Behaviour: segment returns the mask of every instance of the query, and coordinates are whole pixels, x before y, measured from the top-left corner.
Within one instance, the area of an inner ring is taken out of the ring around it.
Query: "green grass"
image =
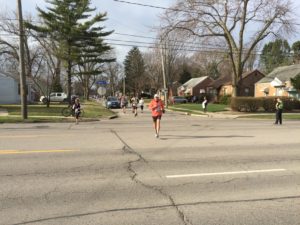
[[[75,120],[71,117],[63,117],[61,113],[63,108],[68,106],[64,104],[51,104],[49,108],[46,107],[46,105],[28,105],[28,119],[24,121],[21,117],[21,105],[0,105],[0,108],[5,108],[8,112],[8,116],[0,116],[0,124],[5,122],[9,123],[22,122],[54,122],[71,121]],[[115,115],[112,111],[108,110],[98,103],[90,101],[85,102],[81,103],[85,113],[84,114],[83,120],[96,120],[105,117],[109,117]]]
[[[66,105],[51,104],[49,108],[46,107],[46,105],[28,105],[28,115],[31,116],[61,116],[61,111]],[[5,108],[10,116],[20,116],[21,112],[21,106],[19,105],[1,105],[2,108]]]
[[[196,104],[189,103],[185,104],[180,104],[170,105],[169,108],[177,111],[190,112],[197,113],[197,111],[198,111],[200,115],[203,111],[202,106],[201,104]],[[207,112],[216,112],[227,111],[228,105],[214,104],[208,104]]]
[[[49,122],[74,122],[74,119],[72,118],[64,118],[46,117],[30,117],[29,115],[28,119],[24,120],[23,120],[21,116],[0,116],[0,123],[32,123]]]

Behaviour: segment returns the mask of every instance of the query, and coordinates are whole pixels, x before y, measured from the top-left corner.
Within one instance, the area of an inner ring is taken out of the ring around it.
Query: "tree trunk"
[[[89,100],[89,77],[87,76],[85,76],[84,81],[84,98],[85,100]]]
[[[71,103],[71,89],[72,91],[71,86],[72,85],[71,78],[71,62],[72,61],[68,60],[67,75],[67,100],[69,103],[70,105]]]

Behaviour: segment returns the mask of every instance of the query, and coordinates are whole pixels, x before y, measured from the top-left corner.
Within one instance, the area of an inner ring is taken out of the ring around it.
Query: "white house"
[[[20,99],[20,90],[19,79],[9,74],[2,72],[0,72],[0,104],[20,104],[21,100]],[[27,100],[30,101],[31,101],[31,86],[29,83],[27,86],[28,93]]]

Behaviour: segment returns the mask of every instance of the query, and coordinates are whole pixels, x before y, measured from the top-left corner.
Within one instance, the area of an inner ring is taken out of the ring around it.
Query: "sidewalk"
[[[0,116],[8,116],[8,113],[6,109],[2,108],[0,108]]]
[[[241,114],[236,112],[231,111],[217,112],[208,112],[204,113],[204,112],[197,110],[191,110],[191,112],[178,111],[174,110],[173,110],[169,108],[168,110],[170,111],[179,113],[192,116],[204,117],[215,118],[226,118],[235,119],[242,115]],[[186,109],[180,108],[176,108],[180,110],[184,110]],[[244,113],[243,115],[245,115]]]

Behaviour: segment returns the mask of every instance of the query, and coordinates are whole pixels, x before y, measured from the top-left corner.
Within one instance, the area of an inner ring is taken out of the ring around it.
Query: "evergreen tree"
[[[262,49],[261,61],[263,68],[267,74],[273,70],[273,69],[279,66],[289,65],[291,63],[289,58],[290,50],[291,50],[289,45],[287,41],[285,40],[278,39],[274,41],[276,42],[270,42],[264,46],[263,51]]]
[[[143,89],[146,84],[145,79],[145,67],[144,60],[140,51],[137,47],[133,47],[129,52],[125,59],[124,64],[125,73],[126,79],[125,77],[126,88],[129,92],[130,93],[135,95],[140,93]]]
[[[180,76],[179,81],[182,85],[183,84],[192,78],[192,76],[190,72],[187,67],[187,65],[184,65],[182,71],[179,76]]]
[[[299,64],[300,62],[300,41],[296,41],[298,42],[293,43],[292,47],[293,53],[293,59],[294,63],[295,63]]]
[[[218,62],[214,61],[213,61],[209,63],[208,62],[207,69],[207,76],[208,76],[215,80],[219,78],[220,77],[220,73],[218,67]]]
[[[79,28],[81,32],[81,38],[75,44],[80,51],[80,56],[77,61],[78,67],[77,73],[81,78],[83,84],[84,96],[87,100],[89,96],[90,84],[90,77],[94,77],[101,74],[103,71],[103,64],[113,62],[116,60],[107,53],[111,51],[112,48],[103,41],[103,38],[111,34],[113,31],[105,32],[103,31],[104,27],[99,26],[95,26],[95,24],[102,22],[106,20],[106,14],[97,14],[93,19],[82,24]]]
[[[53,91],[51,92],[63,92],[63,89],[60,83],[60,78],[59,80],[57,75],[56,77],[54,77],[51,90]]]
[[[300,90],[300,74],[299,74],[295,77],[290,79],[292,84],[295,89]]]
[[[67,80],[68,98],[70,102],[71,89],[72,67],[80,62],[82,57],[86,58],[88,63],[96,59],[100,53],[109,49],[109,47],[104,45],[101,38],[102,37],[110,34],[112,32],[101,33],[103,28],[94,26],[97,22],[101,22],[105,16],[105,14],[98,14],[92,19],[88,21],[91,12],[95,11],[95,8],[89,8],[90,0],[46,0],[51,6],[47,7],[47,11],[42,10],[41,8],[37,7],[38,12],[44,23],[42,26],[36,26],[31,24],[27,24],[28,27],[46,36],[57,44],[57,48],[55,53],[58,58],[63,60],[66,62],[67,74]],[[83,20],[87,20],[87,22],[82,23]]]

